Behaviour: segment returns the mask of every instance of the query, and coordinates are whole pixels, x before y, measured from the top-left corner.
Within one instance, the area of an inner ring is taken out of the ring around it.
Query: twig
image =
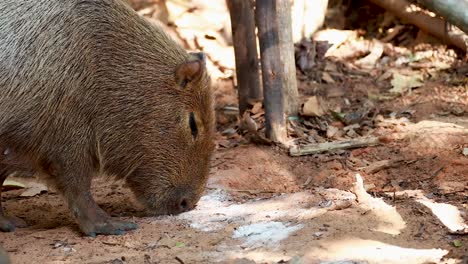
[[[176,255],[175,260],[177,260],[179,263],[184,264],[185,264],[185,262],[177,256]]]
[[[336,150],[345,149],[364,147],[377,145],[380,143],[380,139],[377,137],[370,137],[366,138],[358,138],[349,140],[312,144],[301,146],[292,146],[289,150],[289,154],[292,156],[300,156],[319,153],[323,152],[327,152]]]
[[[401,159],[397,159],[395,160],[383,160],[375,162],[366,167],[365,167],[364,171],[369,174],[373,174],[385,169],[397,166],[403,162],[405,160]]]

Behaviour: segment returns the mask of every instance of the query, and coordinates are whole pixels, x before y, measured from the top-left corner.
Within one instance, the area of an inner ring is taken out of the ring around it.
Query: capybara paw
[[[5,232],[11,232],[15,230],[16,228],[20,228],[27,227],[27,225],[25,221],[17,217],[12,216],[8,216],[0,215],[0,231]]]
[[[123,221],[109,218],[105,220],[100,222],[98,222],[93,224],[91,228],[82,228],[85,235],[94,237],[97,235],[123,235],[127,231],[133,230],[138,228],[138,224],[128,221]]]

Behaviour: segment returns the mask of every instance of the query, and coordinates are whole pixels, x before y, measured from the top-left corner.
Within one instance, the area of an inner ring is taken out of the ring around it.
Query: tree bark
[[[414,12],[411,7],[411,4],[404,0],[369,0],[372,2],[384,8],[393,13],[397,16],[417,26],[422,30],[435,36],[436,37],[465,51],[467,50],[466,35],[464,34],[459,34],[448,32],[445,27],[445,21],[439,18],[429,16],[421,12]]]
[[[284,67],[283,72],[283,80],[282,84],[283,86],[285,110],[287,116],[297,116],[299,111],[298,95],[296,73],[296,69],[292,28],[291,5],[289,0],[276,0],[277,9],[279,40],[280,53],[279,54]]]
[[[418,3],[423,6],[437,14],[443,17],[452,24],[456,26],[467,34],[468,34],[468,1],[460,0],[418,0]]]
[[[227,2],[230,13],[232,29],[234,49],[235,53],[236,71],[238,91],[239,101],[239,110],[241,116],[248,107],[249,102],[261,100],[262,98],[262,92],[260,84],[259,67],[259,63],[255,31],[254,6],[252,1],[248,0],[228,0]]]
[[[266,136],[270,139],[276,142],[284,142],[287,136],[286,126],[283,82],[285,66],[280,56],[281,52],[279,34],[279,18],[278,13],[279,11],[277,2],[282,0],[256,0],[256,23],[257,23],[261,57],[262,72],[266,125]]]

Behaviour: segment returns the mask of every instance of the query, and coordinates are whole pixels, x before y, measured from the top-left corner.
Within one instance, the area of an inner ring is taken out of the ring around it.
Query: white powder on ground
[[[274,246],[280,241],[289,237],[289,234],[296,231],[301,229],[303,225],[288,226],[281,222],[262,222],[254,224],[241,226],[234,231],[233,238],[243,238],[246,240],[243,246],[254,248],[262,246]]]

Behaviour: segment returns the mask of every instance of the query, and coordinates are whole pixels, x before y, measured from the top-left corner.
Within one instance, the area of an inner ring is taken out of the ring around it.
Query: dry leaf
[[[262,102],[258,102],[254,104],[251,110],[251,113],[255,115],[261,112],[262,110]]]
[[[338,134],[339,130],[337,127],[332,126],[328,126],[326,134],[327,136],[327,138],[333,138],[334,136]]]
[[[10,190],[21,189],[26,188],[26,185],[20,182],[12,180],[6,180],[3,182],[2,189],[4,191]]]
[[[326,72],[323,72],[322,75],[322,80],[329,84],[331,84],[335,83],[335,81],[331,76],[331,75]]]
[[[303,115],[308,116],[321,116],[325,114],[325,110],[322,105],[318,97],[316,96],[312,96],[306,101],[303,107]]]
[[[392,71],[385,71],[383,74],[378,77],[377,81],[382,82],[392,77],[393,73]]]
[[[253,120],[248,112],[245,112],[241,121],[241,128],[246,130],[249,132],[253,133],[257,131],[258,130],[258,126],[255,121],[256,120]]]
[[[416,74],[409,76],[404,75],[396,73],[394,73],[393,78],[391,82],[393,88],[390,91],[391,93],[402,94],[413,88],[419,87],[423,85],[423,81],[422,83],[423,78],[421,74]]]
[[[374,68],[377,62],[383,54],[384,50],[382,43],[375,41],[374,40],[371,50],[370,54],[369,54],[363,58],[362,58],[356,62],[356,66],[357,64],[363,68],[368,68],[366,69]]]
[[[47,192],[48,190],[47,186],[44,186],[46,185],[39,183],[35,183],[33,182],[28,184],[28,188],[22,193],[19,195],[22,197],[31,197],[35,196],[44,192]]]

